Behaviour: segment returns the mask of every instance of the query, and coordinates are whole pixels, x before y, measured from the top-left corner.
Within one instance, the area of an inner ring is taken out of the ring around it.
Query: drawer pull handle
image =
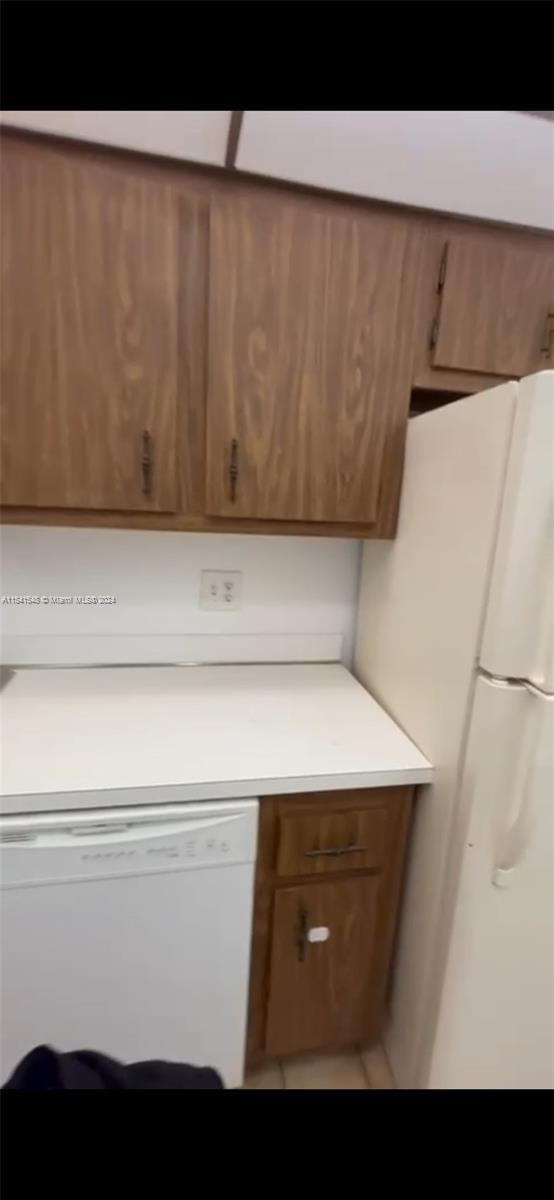
[[[305,852],[305,857],[315,858],[316,857],[336,857],[348,854],[365,852],[367,847],[360,845],[349,845],[349,846],[325,849],[317,849]]]

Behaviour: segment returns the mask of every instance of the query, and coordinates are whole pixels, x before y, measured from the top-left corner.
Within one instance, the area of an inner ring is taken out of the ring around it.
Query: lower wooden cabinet
[[[354,1042],[364,1024],[378,904],[379,877],[374,875],[281,889],[276,892],[271,937],[271,950],[265,1048],[269,1054],[286,1054],[293,1048],[314,1049],[332,1043]]]
[[[251,984],[247,1064],[254,1065],[264,1059],[306,1051],[344,1047],[379,1036],[382,1024],[413,796],[413,788],[393,788],[262,799],[261,808],[251,966]]]

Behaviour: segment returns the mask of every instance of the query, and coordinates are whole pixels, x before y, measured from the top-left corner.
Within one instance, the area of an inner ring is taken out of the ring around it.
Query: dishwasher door
[[[53,815],[1,818],[0,823],[1,864],[0,1067],[2,1083],[25,1054],[41,1043],[62,1051],[85,1049],[100,1051],[124,1062],[157,1059],[216,1067],[228,1087],[239,1086],[243,1079],[258,801],[240,801],[57,813]]]

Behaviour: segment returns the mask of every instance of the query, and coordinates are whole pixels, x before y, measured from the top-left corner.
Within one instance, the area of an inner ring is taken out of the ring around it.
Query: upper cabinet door
[[[377,516],[387,424],[395,420],[389,394],[393,370],[400,295],[408,235],[406,221],[386,215],[297,202],[255,195],[216,199],[211,211],[207,451],[207,510],[211,515],[311,521],[375,523]]]
[[[176,448],[178,251],[177,207],[170,187],[135,174],[131,168],[100,165],[92,157],[6,140],[2,155],[2,502],[9,505],[120,510],[173,511],[177,506]]]
[[[436,338],[432,360],[435,366],[503,376],[521,376],[547,367],[554,362],[551,324],[554,312],[554,253],[545,238],[526,237],[509,232],[481,232],[473,234],[468,231],[448,239],[445,245],[439,285],[442,291]]]

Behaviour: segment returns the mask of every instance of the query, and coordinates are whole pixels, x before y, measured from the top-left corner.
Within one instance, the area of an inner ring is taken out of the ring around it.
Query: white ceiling
[[[554,125],[541,117],[506,111],[294,111],[247,111],[244,115],[236,165],[244,170],[291,181],[404,204],[548,229],[554,226]]]
[[[554,228],[554,124],[541,116],[512,111],[298,110],[245,111],[235,160],[237,168],[260,175],[391,202],[545,229]],[[218,166],[224,166],[231,111],[59,111],[3,110],[1,121],[14,126]]]
[[[5,124],[60,136],[70,137],[208,164],[224,166],[231,111],[160,111],[156,110],[142,111],[94,110],[60,111],[3,110],[1,119]]]

